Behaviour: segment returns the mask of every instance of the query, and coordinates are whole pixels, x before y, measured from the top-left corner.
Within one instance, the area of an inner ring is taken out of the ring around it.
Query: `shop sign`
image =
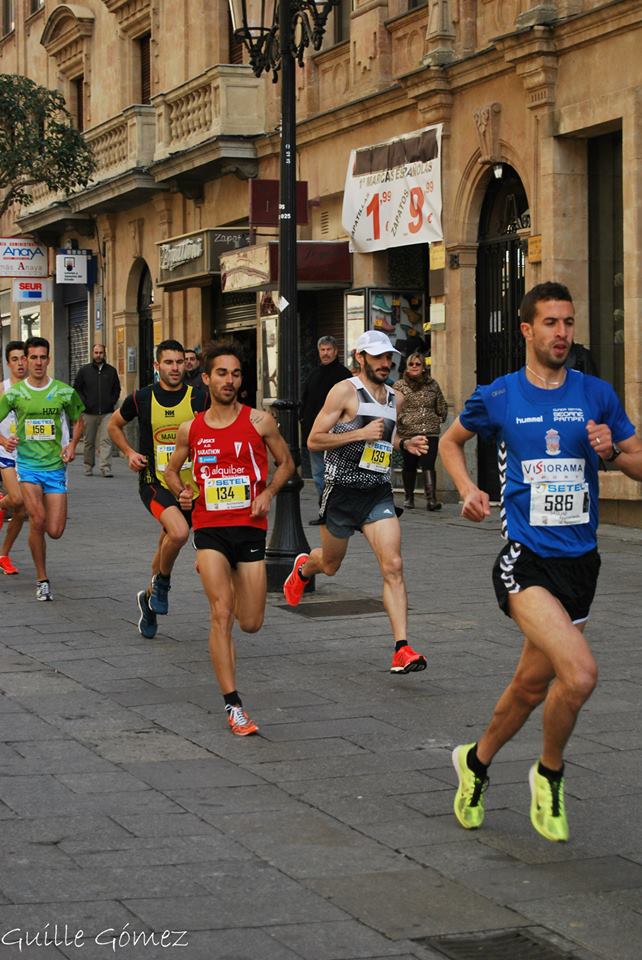
[[[351,151],[345,184],[342,217],[342,225],[350,237],[350,249],[354,252],[366,253],[418,243],[432,243],[442,241],[441,137],[443,125],[439,124],[416,131],[399,138]]]
[[[51,301],[53,298],[53,282],[49,279],[34,279],[27,280],[19,279],[14,279],[12,285],[12,300],[15,302],[27,301],[32,302],[38,302]]]
[[[296,248],[297,272],[297,285],[299,289],[316,289],[346,287],[351,285],[352,279],[351,260],[347,243],[343,241],[297,241]],[[278,262],[278,243],[271,241],[266,244],[253,246],[221,256],[221,288],[223,292],[246,290],[265,290],[278,286],[279,267]]]
[[[0,277],[48,277],[48,248],[42,244],[30,239],[20,238],[0,238]]]
[[[247,246],[249,242],[249,234],[247,230],[220,229],[212,228],[173,238],[159,243],[159,285],[185,286],[202,284],[208,282],[212,276],[219,273],[219,258],[222,253]]]
[[[88,258],[91,251],[71,250],[62,250],[56,256],[56,283],[61,284],[87,284],[87,278]]]
[[[528,251],[527,255],[529,263],[540,263],[542,259],[542,239],[541,235],[533,235],[528,238]]]
[[[221,287],[224,292],[228,292],[260,288],[271,282],[275,271],[273,262],[271,262],[271,244],[263,244],[249,247],[243,250],[221,256],[220,260],[221,270]]]

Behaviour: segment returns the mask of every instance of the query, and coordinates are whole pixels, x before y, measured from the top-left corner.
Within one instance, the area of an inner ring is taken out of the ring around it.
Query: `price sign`
[[[442,124],[418,131],[395,140],[352,151],[345,184],[342,223],[345,230],[349,233],[351,250],[359,252],[369,252],[422,242],[433,243],[443,240],[441,221],[442,198],[440,161]]]

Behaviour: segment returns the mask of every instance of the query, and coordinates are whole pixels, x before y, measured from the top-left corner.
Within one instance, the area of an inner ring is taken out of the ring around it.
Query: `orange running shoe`
[[[407,644],[395,653],[394,653],[390,670],[391,673],[404,673],[415,672],[424,670],[428,664],[425,657],[418,653]]]
[[[227,705],[226,709],[228,720],[232,733],[238,736],[245,736],[257,733],[259,729],[256,723],[251,720],[248,715],[240,705]]]
[[[18,569],[15,567],[8,556],[0,556],[0,570],[6,575],[15,575],[19,573]]]
[[[308,583],[300,578],[299,569],[309,558],[308,553],[300,553],[295,559],[292,570],[286,579],[283,586],[283,591],[286,601],[290,606],[294,606],[298,605]]]

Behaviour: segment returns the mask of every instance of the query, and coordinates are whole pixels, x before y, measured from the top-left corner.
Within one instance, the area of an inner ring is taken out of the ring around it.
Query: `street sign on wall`
[[[34,279],[26,280],[14,279],[12,285],[12,300],[15,302],[38,302],[51,301],[53,298],[53,283],[51,279]]]
[[[56,259],[56,282],[60,284],[86,284],[88,277],[87,271],[88,261],[88,251],[70,250],[58,252]]]
[[[442,201],[441,178],[441,147],[442,125],[439,124],[381,143],[351,151],[345,184],[342,217],[342,225],[350,237],[350,247],[352,251],[363,253],[420,243],[430,243],[443,240],[441,221]]]
[[[48,247],[31,239],[20,238],[0,238],[0,277],[46,277],[48,273]]]

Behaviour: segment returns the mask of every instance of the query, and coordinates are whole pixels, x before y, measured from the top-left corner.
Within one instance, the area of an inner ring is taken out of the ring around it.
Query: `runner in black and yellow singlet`
[[[164,474],[175,445],[178,428],[184,422],[189,421],[207,405],[206,391],[186,385],[183,381],[184,365],[184,349],[177,340],[165,340],[157,347],[155,367],[160,381],[135,391],[126,397],[120,409],[113,414],[109,426],[109,435],[128,460],[130,469],[139,473],[140,495],[146,507],[162,526],[160,540],[152,561],[152,578],[147,590],[138,591],[137,600],[140,612],[139,631],[145,638],[153,638],[157,631],[157,614],[167,614],[171,572],[176,558],[189,536],[190,513],[180,509],[176,499],[167,487]],[[123,427],[138,418],[140,438],[138,452],[129,445]],[[184,483],[189,485],[191,478],[191,464],[186,463],[181,475]]]

